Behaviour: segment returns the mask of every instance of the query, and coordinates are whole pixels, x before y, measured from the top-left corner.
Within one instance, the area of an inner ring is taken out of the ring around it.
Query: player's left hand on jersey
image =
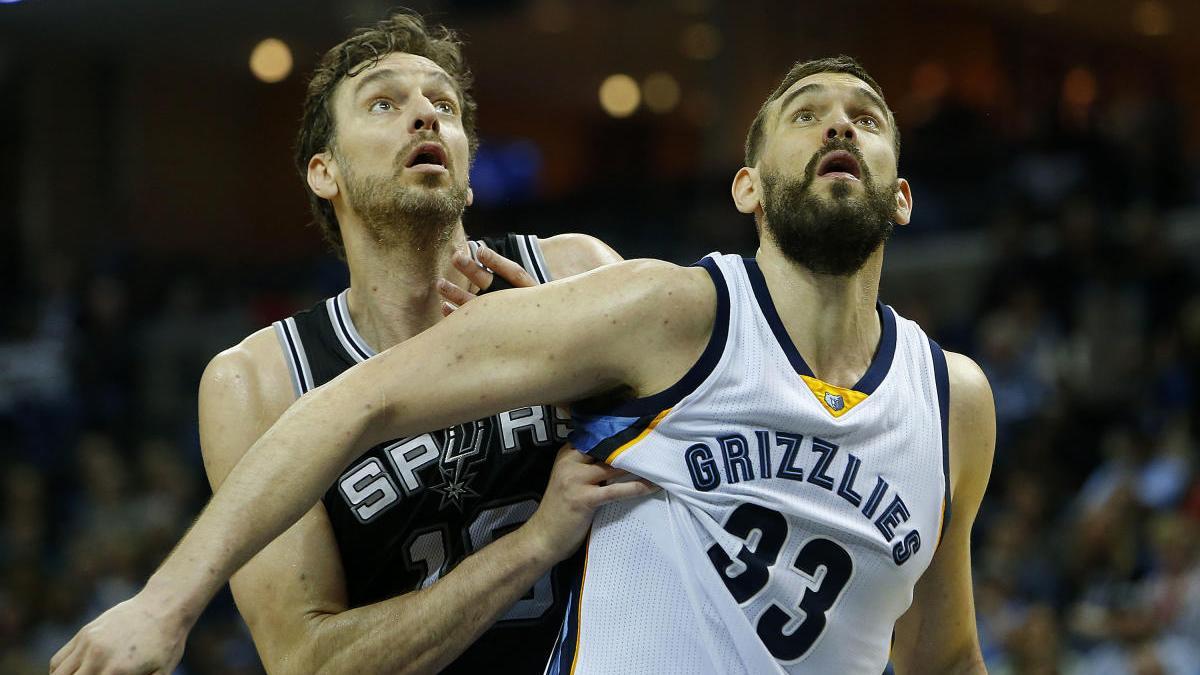
[[[189,627],[185,622],[170,619],[162,613],[163,604],[149,599],[144,591],[132,598],[113,607],[85,626],[50,659],[49,670],[52,675],[82,675],[92,673],[135,675],[171,673],[181,659]]]
[[[538,282],[519,264],[506,258],[489,248],[481,248],[478,255],[479,261],[474,260],[467,253],[460,251],[455,253],[452,259],[454,265],[469,281],[472,287],[464,289],[444,279],[439,279],[437,285],[439,292],[443,297],[442,310],[443,315],[447,316],[462,305],[476,297],[479,293],[513,287],[518,288],[534,286]]]

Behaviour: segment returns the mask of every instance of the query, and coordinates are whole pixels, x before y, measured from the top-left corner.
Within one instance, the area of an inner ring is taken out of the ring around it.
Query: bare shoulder
[[[606,266],[585,275],[579,279],[595,278],[597,293],[607,293],[615,302],[605,322],[599,328],[607,334],[605,348],[618,354],[621,360],[631,366],[626,372],[625,380],[639,396],[646,396],[663,390],[678,381],[703,353],[713,332],[718,310],[717,290],[707,270],[699,267],[683,267],[657,260],[635,260]]]
[[[210,479],[215,482],[231,468],[248,446],[240,441],[252,436],[251,441],[272,425],[294,400],[290,377],[273,329],[266,327],[250,335],[239,343],[217,354],[208,364],[201,378],[199,390],[199,411],[202,451]]]
[[[593,289],[597,297],[608,298],[614,309],[629,320],[643,321],[658,318],[656,325],[666,327],[668,333],[687,332],[701,332],[707,335],[715,318],[717,293],[708,271],[699,267],[685,267],[655,259],[635,259],[605,266],[579,277],[579,285]],[[650,326],[642,326],[640,332]]]
[[[950,440],[956,488],[960,483],[969,490],[976,499],[980,498],[989,478],[995,447],[995,406],[989,382],[980,367],[966,355],[946,351],[948,377],[950,388]]]
[[[553,278],[558,279],[577,275],[608,264],[623,261],[622,257],[605,242],[593,236],[580,233],[566,233],[538,240]]]

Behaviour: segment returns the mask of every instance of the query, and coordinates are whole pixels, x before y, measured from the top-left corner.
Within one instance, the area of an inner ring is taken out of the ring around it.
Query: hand
[[[50,661],[50,673],[63,675],[97,673],[140,675],[151,673],[165,675],[172,672],[181,659],[191,622],[168,619],[162,612],[163,604],[146,596],[145,590],[134,597],[113,607],[82,628]]]
[[[547,488],[538,509],[524,527],[530,528],[554,562],[564,559],[576,550],[586,535],[596,509],[603,505],[617,500],[647,495],[659,490],[657,486],[643,479],[623,480],[632,477],[627,471],[614,468],[578,451],[569,443],[561,448],[557,455]]]
[[[536,286],[537,282],[521,265],[502,256],[490,248],[481,248],[478,255],[478,263],[463,251],[456,252],[452,258],[452,263],[469,281],[480,292],[488,291],[495,282],[495,276],[498,275],[512,287],[518,288]],[[444,299],[442,306],[442,315],[447,316],[462,305],[476,297],[476,293],[463,289],[445,279],[439,279],[437,287]]]

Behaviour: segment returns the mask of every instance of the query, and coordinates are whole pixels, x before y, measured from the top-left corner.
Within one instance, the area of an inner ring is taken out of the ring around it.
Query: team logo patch
[[[840,395],[829,392],[824,392],[824,402],[832,411],[840,411],[844,408],[845,404],[842,396]]]

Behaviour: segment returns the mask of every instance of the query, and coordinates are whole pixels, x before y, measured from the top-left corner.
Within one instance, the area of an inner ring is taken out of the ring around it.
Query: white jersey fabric
[[[879,303],[882,337],[870,367],[857,385],[847,390],[817,380],[786,333],[755,260],[714,253],[697,263],[708,270],[718,291],[717,317],[708,347],[693,368],[667,392],[602,410],[574,410],[576,448],[662,486],[656,495],[603,507],[594,520],[581,582],[574,592],[547,673],[882,673],[888,662],[894,624],[911,604],[914,585],[929,564],[949,518],[948,383],[944,352],[916,325]]]

